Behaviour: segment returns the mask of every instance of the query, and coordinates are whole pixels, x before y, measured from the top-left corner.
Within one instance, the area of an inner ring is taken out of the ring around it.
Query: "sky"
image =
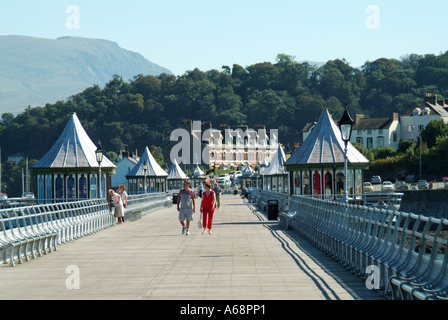
[[[360,67],[367,61],[373,61],[382,57],[399,59],[408,54],[439,54],[448,50],[448,1],[444,0],[279,0],[189,0],[124,0],[15,0],[0,2],[0,35],[21,35],[52,39],[64,36],[71,36],[104,39],[116,42],[122,48],[142,54],[148,60],[169,69],[177,76],[196,68],[205,71],[238,64],[244,67],[265,61],[274,63],[277,55],[282,53],[294,56],[296,61],[324,62],[336,59],[345,59],[352,67]]]

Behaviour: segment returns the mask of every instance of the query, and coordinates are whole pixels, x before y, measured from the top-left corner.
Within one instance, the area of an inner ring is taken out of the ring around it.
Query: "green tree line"
[[[216,129],[221,124],[227,124],[231,126],[246,125],[253,127],[258,124],[265,124],[267,128],[279,129],[280,142],[291,145],[300,140],[302,127],[308,122],[317,120],[323,109],[328,109],[335,119],[339,119],[347,102],[352,114],[362,113],[369,117],[385,117],[394,112],[403,113],[423,102],[427,92],[448,96],[448,51],[437,55],[430,54],[422,55],[410,54],[398,60],[381,58],[357,68],[352,66],[343,59],[330,60],[320,67],[296,61],[295,57],[285,54],[279,54],[274,63],[262,62],[244,67],[240,65],[224,66],[219,70],[202,71],[198,69],[190,70],[179,76],[164,74],[153,76],[139,74],[127,81],[116,75],[103,87],[95,85],[65,100],[38,107],[29,107],[20,114],[2,113],[0,121],[0,143],[4,157],[21,151],[31,159],[40,159],[49,149],[59,136],[72,113],[76,112],[83,126],[94,142],[101,140],[104,150],[117,153],[121,150],[137,151],[141,153],[146,146],[164,147],[168,143],[171,132],[180,126],[183,119],[210,121]]]

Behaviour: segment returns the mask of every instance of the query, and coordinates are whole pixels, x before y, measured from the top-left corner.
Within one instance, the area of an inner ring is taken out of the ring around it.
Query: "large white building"
[[[398,149],[398,144],[401,138],[400,135],[400,121],[398,113],[393,113],[391,118],[364,118],[364,115],[358,114],[355,117],[355,123],[354,125],[350,142],[359,144],[365,149],[380,148],[388,146],[394,149]]]
[[[448,108],[444,100],[442,105],[438,104],[437,99],[434,100],[433,103],[427,102],[421,105],[410,110],[405,114],[401,116],[401,140],[412,140],[417,141],[420,134],[424,127],[428,124],[430,120],[435,119],[442,119],[448,123],[448,111],[444,108]]]

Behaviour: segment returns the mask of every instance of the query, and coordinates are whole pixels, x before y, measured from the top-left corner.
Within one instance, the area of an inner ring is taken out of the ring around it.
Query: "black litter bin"
[[[173,193],[173,204],[177,204],[178,200],[178,193]]]
[[[268,220],[276,220],[278,219],[279,209],[279,203],[277,199],[272,199],[268,200]]]

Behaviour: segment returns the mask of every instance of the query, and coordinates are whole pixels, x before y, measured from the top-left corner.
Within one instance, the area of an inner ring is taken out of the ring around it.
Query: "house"
[[[317,122],[308,122],[301,131],[302,133],[302,140],[301,142],[303,143],[309,135],[315,126],[316,126]]]
[[[254,168],[266,158],[270,161],[277,149],[278,143],[278,134],[277,130],[271,130],[268,136],[265,125],[256,125],[254,130],[246,126],[239,126],[235,129],[231,129],[229,125],[222,124],[216,129],[213,128],[211,122],[204,122],[188,120],[183,120],[179,129],[175,130],[171,138],[174,139],[163,148],[163,157],[170,167],[175,158],[184,171],[193,170],[198,166],[209,169],[215,168],[232,169],[237,170],[248,164]]]
[[[124,185],[127,190],[128,188],[126,176],[135,166],[138,162],[139,158],[135,156],[132,152],[127,152],[125,151],[119,156],[115,165],[117,167],[116,172],[111,178],[111,185],[113,189],[117,188],[120,185]]]
[[[20,152],[13,154],[8,157],[8,161],[13,161],[18,165],[20,161],[26,158],[26,155],[24,153]]]
[[[355,115],[355,122],[354,124],[350,142],[359,144],[361,146],[365,149],[380,148],[388,146],[394,149],[398,149],[398,145],[400,140],[401,128],[398,113],[393,113],[391,117],[387,118],[364,118],[364,115],[360,114]]]
[[[437,95],[427,95],[427,97],[435,97],[431,102],[427,101],[421,105],[418,106],[411,109],[405,114],[401,116],[401,140],[412,140],[417,141],[420,133],[430,120],[435,119],[442,119],[448,124],[448,111],[445,109],[448,108],[445,102],[445,100],[441,101],[437,100]],[[443,104],[438,104],[440,102]]]

